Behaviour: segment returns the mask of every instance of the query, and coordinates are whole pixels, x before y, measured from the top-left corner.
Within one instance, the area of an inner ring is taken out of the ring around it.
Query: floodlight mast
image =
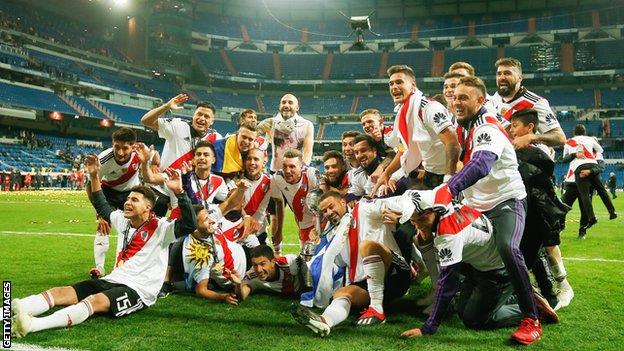
[[[356,35],[356,39],[355,44],[363,46],[364,44],[364,31],[368,30],[371,33],[376,36],[381,36],[371,30],[370,17],[375,11],[374,10],[366,16],[352,16],[350,17],[339,11],[340,14],[348,20],[348,23],[352,30],[352,32],[348,35],[351,36],[354,32]]]

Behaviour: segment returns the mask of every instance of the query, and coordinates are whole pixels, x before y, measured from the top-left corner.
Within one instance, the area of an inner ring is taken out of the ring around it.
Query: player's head
[[[372,137],[375,141],[379,141],[383,138],[384,124],[384,119],[382,115],[379,110],[375,109],[367,109],[362,111],[360,115],[360,119],[364,132]]]
[[[456,116],[459,121],[466,120],[472,117],[480,110],[485,100],[486,89],[484,83],[480,78],[472,76],[467,77],[462,77],[455,89],[454,94],[453,106]]]
[[[387,72],[389,79],[389,90],[395,104],[403,103],[407,98],[416,88],[416,84],[415,75],[412,69],[406,65],[395,65],[388,68]]]
[[[250,149],[254,147],[254,143],[257,137],[257,125],[253,123],[245,123],[240,125],[239,129],[236,135],[237,143],[240,152],[244,153],[249,151]]]
[[[295,149],[289,149],[284,153],[283,160],[283,164],[282,169],[285,181],[290,184],[295,184],[300,180],[302,172],[303,166],[303,158],[302,154],[299,150]]]
[[[495,62],[496,72],[496,82],[498,94],[503,97],[513,97],[520,88],[523,77],[522,76],[522,67],[521,62],[514,58],[501,58]]]
[[[347,206],[345,201],[340,193],[336,191],[331,190],[322,194],[319,201],[320,214],[329,221],[334,224],[338,223],[347,210]]]
[[[448,72],[451,73],[456,73],[461,75],[462,76],[475,76],[476,72],[473,66],[470,64],[466,62],[459,61],[454,63],[449,67]]]
[[[256,274],[259,280],[264,281],[272,281],[277,279],[277,270],[275,260],[275,256],[272,248],[267,245],[258,245],[251,250],[250,255],[252,268]]]
[[[365,168],[369,166],[376,160],[377,156],[377,152],[375,146],[375,142],[369,135],[361,134],[354,138],[354,154],[361,166]]]
[[[150,213],[156,200],[154,192],[149,187],[141,185],[139,185],[132,188],[124,204],[124,217],[128,219],[144,217]]]
[[[193,164],[196,171],[209,171],[212,167],[216,160],[215,157],[215,150],[213,145],[209,142],[205,141],[200,141],[196,146],[194,151]]]
[[[360,133],[356,131],[347,131],[342,134],[341,138],[342,142],[342,152],[345,157],[351,162],[355,160],[354,151],[354,147],[353,142],[354,138],[358,136]]]
[[[213,217],[209,215],[209,210],[205,208],[201,205],[194,205],[193,208],[195,212],[197,220],[197,229],[192,235],[198,239],[205,239],[214,234],[215,232],[215,224],[216,222]]]
[[[586,127],[582,124],[577,124],[574,128],[573,134],[576,136],[579,136],[586,135]]]
[[[194,130],[200,134],[204,134],[212,125],[214,122],[214,117],[216,112],[216,108],[212,103],[208,102],[198,102],[192,118],[192,122],[191,125]]]
[[[324,153],[323,158],[324,165],[325,171],[325,175],[328,181],[333,184],[340,181],[346,171],[346,164],[342,155],[339,151],[331,150]]]
[[[447,106],[451,105],[454,99],[454,92],[457,85],[462,77],[467,76],[463,74],[455,72],[449,72],[444,75],[444,79],[443,90],[442,92]]]
[[[123,163],[127,162],[130,158],[132,153],[132,148],[134,144],[137,140],[137,136],[134,130],[129,128],[123,127],[114,132],[112,135],[113,153],[115,160],[119,163]]]
[[[294,116],[299,110],[299,103],[297,98],[292,94],[285,94],[280,100],[279,111],[283,118],[289,118]]]
[[[252,109],[246,109],[240,113],[239,120],[239,125],[252,123],[255,124],[257,123],[257,116],[256,112]]]
[[[536,129],[539,123],[537,110],[532,109],[526,109],[515,112],[510,119],[511,124],[510,128],[510,132],[513,138],[520,137],[530,134],[535,134]]]
[[[266,152],[256,148],[249,150],[244,160],[244,168],[245,176],[250,179],[255,180],[261,175],[265,168],[267,161],[267,157]]]

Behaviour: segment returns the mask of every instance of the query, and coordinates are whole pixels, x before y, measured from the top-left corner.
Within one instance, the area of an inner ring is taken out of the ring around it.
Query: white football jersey
[[[522,199],[526,197],[525,187],[520,175],[515,150],[506,133],[495,116],[486,112],[480,116],[472,123],[469,132],[459,128],[462,134],[460,138],[463,142],[464,154],[463,162],[466,166],[476,151],[489,151],[496,154],[497,158],[489,174],[478,181],[463,191],[465,202],[470,206],[482,212],[488,211],[500,203],[509,199]]]
[[[184,239],[183,248],[183,263],[185,274],[187,289],[192,289],[196,283],[206,279],[212,279],[220,288],[227,288],[233,286],[225,269],[232,271],[235,270],[241,274],[246,271],[246,258],[245,253],[241,245],[223,238],[223,236],[215,235],[215,249],[218,259],[218,265],[214,260],[212,246],[210,240],[200,240],[189,235]]]
[[[542,134],[559,127],[561,127],[549,104],[548,100],[522,87],[520,90],[512,100],[505,102],[497,92],[492,96],[490,100],[498,112],[503,118],[505,121],[509,122],[512,114],[518,111],[529,109],[537,110],[539,123],[538,124],[537,131]]]
[[[348,193],[360,197],[369,195],[373,188],[374,184],[371,180],[370,176],[366,172],[362,167],[359,167],[351,172],[350,183]]]
[[[571,161],[564,181],[567,182],[575,182],[575,172],[578,167],[583,164],[597,164],[597,155],[601,155],[603,153],[603,149],[594,137],[579,135],[567,140],[563,152],[563,157],[571,154],[575,154],[582,151],[585,156],[584,159],[576,157]]]
[[[302,151],[303,147],[303,143],[309,127],[313,126],[312,122],[297,114],[295,116],[285,119],[279,114],[272,118],[272,127],[269,135],[269,139],[272,146],[272,157],[270,166],[270,170],[274,172],[282,169],[283,159],[283,154],[290,149],[297,149]]]
[[[416,141],[421,151],[423,166],[426,171],[436,174],[442,175],[446,174],[446,158],[445,147],[440,139],[439,134],[448,128],[455,129],[455,119],[452,115],[443,105],[436,101],[423,98],[421,101],[421,107],[418,116],[414,116],[415,120],[413,132],[413,140]]]
[[[123,164],[118,164],[114,157],[114,152],[112,148],[109,148],[102,152],[98,156],[101,164],[99,174],[101,180],[101,184],[121,192],[129,190],[135,186],[140,185],[140,180],[139,173],[141,163],[136,153],[132,152],[128,161]]]
[[[263,224],[264,229],[266,212],[271,195],[271,177],[263,173],[259,179],[255,180],[250,180],[246,178],[251,184],[251,186],[245,190],[244,197],[245,204],[243,208],[245,213],[246,214],[251,216],[260,223]]]
[[[314,226],[316,222],[315,217],[310,211],[306,205],[306,197],[311,190],[318,188],[320,178],[320,174],[318,170],[312,167],[304,167],[300,180],[295,184],[291,184],[287,183],[283,176],[281,171],[275,174],[271,180],[270,188],[272,192],[272,197],[280,199],[285,198],[287,203],[293,212],[298,225],[300,229],[306,229]]]
[[[156,301],[157,295],[164,281],[169,255],[169,244],[175,240],[175,221],[170,221],[165,218],[151,218],[139,228],[135,229],[130,227],[130,221],[124,217],[122,210],[116,210],[110,214],[111,225],[118,233],[117,239],[116,260],[115,267],[111,273],[101,279],[112,283],[123,284],[135,290],[145,304],[151,307]]]
[[[303,283],[299,277],[300,265],[306,265],[303,260],[298,260],[297,256],[293,254],[287,254],[287,255],[275,258],[278,276],[277,280],[273,281],[263,281],[259,279],[253,269],[250,269],[245,275],[242,282],[250,287],[252,291],[260,290],[276,292],[287,295],[293,295],[302,289]]]
[[[189,123],[178,118],[169,119],[165,118],[158,118],[158,133],[159,137],[164,138],[165,142],[161,156],[160,171],[170,167],[176,169],[180,169],[184,161],[189,162],[193,159],[195,145],[202,141],[208,141],[212,142],[218,139],[221,139],[221,135],[217,132],[213,130],[208,131],[203,137],[193,137],[191,133],[191,127]]]

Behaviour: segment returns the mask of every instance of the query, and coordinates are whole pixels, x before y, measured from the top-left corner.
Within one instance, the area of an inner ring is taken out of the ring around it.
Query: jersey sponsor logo
[[[481,145],[487,145],[491,144],[491,136],[487,133],[483,133],[479,135],[476,140],[478,146]]]
[[[440,262],[443,263],[451,261],[452,252],[451,251],[449,248],[444,248],[440,250],[438,254],[440,259]]]
[[[546,123],[548,123],[549,124],[554,122],[555,120],[556,122],[556,117],[551,113],[550,113],[545,116]]]
[[[447,117],[444,113],[440,112],[439,112],[435,114],[433,118],[435,124],[439,125],[440,124],[446,121]]]

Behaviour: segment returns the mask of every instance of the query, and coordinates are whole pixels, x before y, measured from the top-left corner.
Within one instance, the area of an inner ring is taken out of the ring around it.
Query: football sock
[[[384,284],[385,274],[385,265],[380,255],[371,255],[363,258],[363,270],[367,278],[368,291],[370,298],[370,307],[374,308],[378,313],[383,313]]]
[[[45,312],[54,307],[54,300],[52,295],[48,290],[36,295],[32,295],[27,297],[20,300],[19,306],[22,311],[33,316],[39,315]]]
[[[421,253],[424,262],[431,277],[432,289],[436,289],[439,273],[439,271],[436,253],[432,244],[422,246],[418,246],[418,249]]]
[[[64,308],[48,316],[39,318],[32,318],[31,327],[31,332],[55,328],[66,327],[70,327],[84,322],[87,318],[93,314],[93,309],[90,302],[88,300],[84,300],[76,304]]]
[[[330,327],[333,327],[346,320],[349,314],[351,303],[346,297],[339,297],[332,300],[331,304],[327,307],[321,316]]]
[[[104,268],[106,255],[109,249],[109,235],[103,235],[98,231],[95,236],[94,240],[94,244],[93,248],[95,265],[103,275],[105,271]]]

